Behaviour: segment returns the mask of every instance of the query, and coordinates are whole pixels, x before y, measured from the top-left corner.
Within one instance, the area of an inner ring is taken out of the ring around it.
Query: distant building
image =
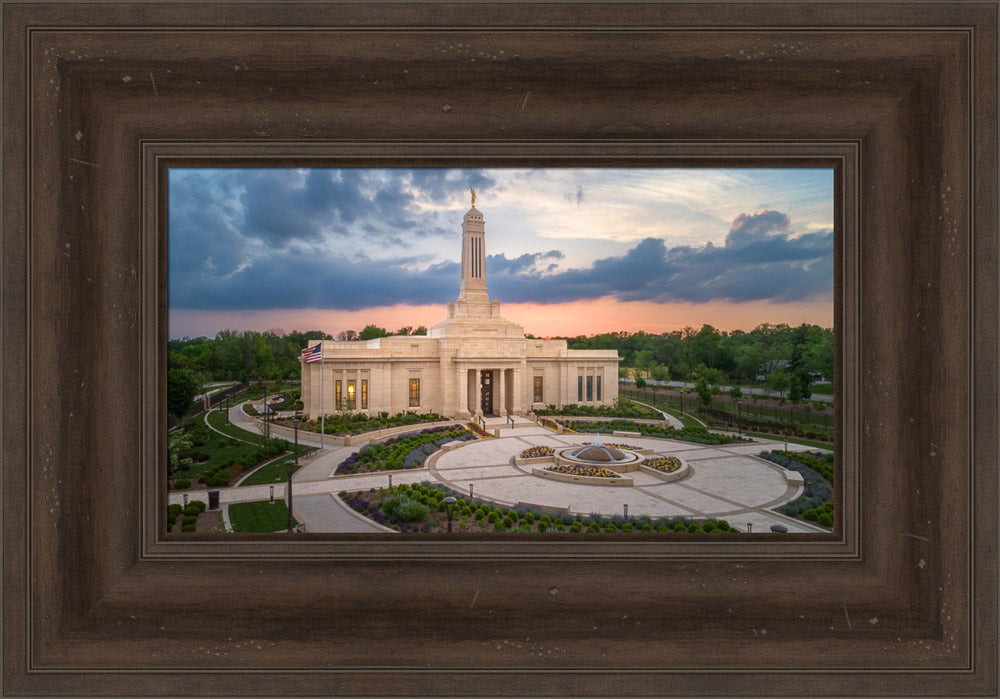
[[[609,405],[618,398],[618,354],[616,350],[568,350],[566,340],[526,339],[522,327],[500,317],[500,301],[489,299],[485,275],[485,230],[483,216],[473,205],[463,218],[461,271],[458,300],[448,303],[446,318],[430,329],[427,336],[392,336],[363,341],[322,341],[322,361],[306,363],[300,358],[302,373],[302,398],[305,416],[312,418],[342,410],[370,413],[407,411],[432,412],[454,417],[519,414],[552,404],[558,407],[569,404]]]

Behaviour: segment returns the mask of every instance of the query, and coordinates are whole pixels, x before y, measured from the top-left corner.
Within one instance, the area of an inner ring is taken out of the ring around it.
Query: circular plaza
[[[660,438],[569,433],[558,434],[536,424],[523,424],[500,430],[499,436],[468,442],[455,449],[440,451],[428,460],[426,480],[439,482],[457,491],[508,506],[521,505],[585,515],[616,515],[627,509],[630,516],[705,518],[728,519],[733,526],[744,529],[749,522],[756,531],[767,531],[771,524],[782,524],[792,532],[828,531],[811,524],[785,516],[774,510],[801,495],[803,486],[796,474],[755,456],[774,445],[759,441],[710,446]],[[641,451],[648,457],[676,457],[686,465],[683,477],[671,481],[640,468],[626,473],[631,485],[594,482],[573,482],[540,477],[537,466],[517,457],[532,447],[546,446],[557,452],[570,447],[578,447],[592,442],[625,443],[631,452]]]

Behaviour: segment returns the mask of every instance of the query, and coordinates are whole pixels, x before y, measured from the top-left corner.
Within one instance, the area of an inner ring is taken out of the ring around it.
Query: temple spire
[[[483,214],[473,206],[464,216],[462,227],[462,252],[460,285],[458,303],[467,302],[471,303],[488,304],[489,300],[485,275],[485,231]],[[470,188],[475,201],[475,191]]]

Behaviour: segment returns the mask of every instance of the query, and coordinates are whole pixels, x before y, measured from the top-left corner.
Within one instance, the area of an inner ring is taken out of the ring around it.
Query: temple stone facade
[[[447,317],[428,331],[428,336],[392,336],[363,341],[323,341],[322,361],[302,364],[302,397],[305,415],[310,418],[343,410],[368,413],[409,411],[433,412],[452,417],[519,414],[550,405],[585,404],[590,405],[613,404],[618,395],[618,354],[616,350],[568,350],[566,341],[526,338],[522,327],[500,317],[500,301],[489,299],[485,274],[485,229],[483,216],[474,203],[463,219],[461,271],[458,300],[447,304]]]

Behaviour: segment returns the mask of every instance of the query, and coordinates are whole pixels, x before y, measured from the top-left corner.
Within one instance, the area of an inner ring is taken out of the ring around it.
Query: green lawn
[[[833,450],[833,444],[802,439],[794,436],[786,437],[780,435],[752,432],[744,430],[742,435],[747,436],[761,438],[782,442],[786,441],[790,444],[796,444],[820,449],[829,450]]]
[[[662,397],[645,395],[641,395],[635,392],[628,392],[627,397],[653,405],[657,408],[677,418],[682,421],[684,427],[704,427],[704,423],[691,416],[686,413],[682,413],[678,408],[669,405],[662,402]],[[623,395],[627,392],[622,391]]]
[[[821,383],[819,384],[813,384],[809,387],[811,392],[815,394],[822,394],[833,395],[833,384],[829,383]]]
[[[287,481],[287,471],[284,465],[284,462],[293,458],[291,454],[284,454],[262,466],[243,481],[240,486],[260,485],[277,483]],[[294,474],[302,465],[291,467]]]
[[[240,428],[228,422],[224,410],[214,409],[208,412],[206,419],[211,426],[216,429],[235,439],[253,444],[261,447],[265,441],[263,436]]]
[[[194,479],[206,471],[210,471],[227,462],[232,462],[236,460],[253,460],[259,448],[258,446],[238,441],[209,430],[205,425],[199,425],[187,431],[192,435],[194,445],[190,451],[206,457],[205,463],[196,463],[187,469],[169,475],[172,480],[183,478]]]
[[[235,532],[274,532],[287,529],[288,511],[284,501],[276,499],[274,503],[263,501],[233,504],[228,506],[229,519]],[[299,523],[293,519],[293,526]]]

